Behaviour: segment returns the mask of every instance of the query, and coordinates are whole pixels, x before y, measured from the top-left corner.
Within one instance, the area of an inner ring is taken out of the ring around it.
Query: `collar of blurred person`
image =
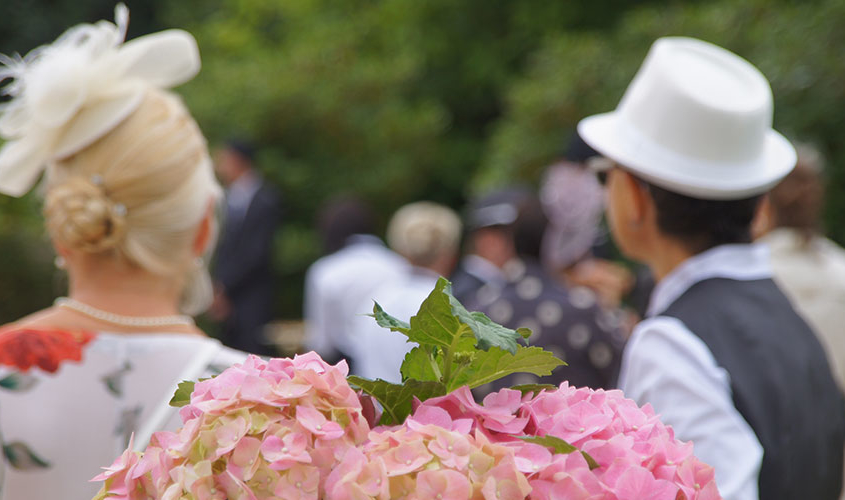
[[[381,247],[385,246],[383,241],[375,235],[369,234],[354,234],[346,239],[346,246],[361,245],[373,245]]]
[[[246,170],[226,187],[226,193],[227,205],[231,216],[243,216],[248,209],[255,195],[261,187],[261,179],[257,173],[253,170]]]
[[[504,285],[506,281],[505,275],[502,269],[506,263],[501,266],[498,266],[481,256],[476,254],[468,254],[461,259],[461,266],[464,271],[485,283],[491,283],[500,285]]]

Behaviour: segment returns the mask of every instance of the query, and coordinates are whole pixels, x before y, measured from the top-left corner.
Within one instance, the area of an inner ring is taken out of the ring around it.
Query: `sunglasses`
[[[587,160],[587,168],[595,173],[597,180],[602,186],[606,186],[609,172],[616,166],[614,162],[606,157],[596,156]]]
[[[601,186],[606,187],[607,185],[609,172],[607,171],[596,171],[595,174],[598,181]]]

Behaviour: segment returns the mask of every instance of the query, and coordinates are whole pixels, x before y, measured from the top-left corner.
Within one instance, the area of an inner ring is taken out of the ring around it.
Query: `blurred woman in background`
[[[4,493],[14,499],[91,498],[98,488],[87,481],[126,447],[133,433],[135,449],[144,447],[154,431],[178,426],[177,415],[167,404],[180,380],[198,378],[242,359],[243,354],[226,349],[199,331],[190,315],[202,311],[213,297],[204,257],[213,244],[215,230],[214,207],[220,195],[203,135],[180,99],[164,89],[190,80],[200,68],[196,41],[187,32],[171,30],[123,43],[129,13],[121,4],[116,11],[117,22],[73,27],[53,44],[37,49],[21,60],[6,59],[0,76],[15,79],[5,90],[12,96],[0,119],[0,132],[8,141],[0,153],[0,191],[17,197],[28,192],[44,171],[44,219],[60,266],[69,276],[69,295],[56,300],[55,305],[0,329],[1,363],[15,367],[0,374],[0,428],[7,453]],[[63,356],[80,362],[62,364]]]
[[[824,236],[821,227],[821,215],[824,199],[822,160],[819,152],[807,146],[797,146],[798,159],[795,169],[775,187],[761,205],[753,226],[754,236],[769,248],[774,278],[798,311],[812,327],[825,348],[832,369],[841,388],[845,391],[845,332],[841,329],[845,321],[845,250]]]

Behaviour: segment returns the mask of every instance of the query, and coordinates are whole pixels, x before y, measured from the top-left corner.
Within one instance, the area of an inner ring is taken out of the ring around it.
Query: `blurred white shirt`
[[[401,333],[380,327],[372,317],[360,316],[354,320],[353,331],[355,338],[360,340],[357,357],[356,374],[369,379],[381,379],[394,383],[401,383],[400,368],[406,354],[418,344],[407,342],[407,337]],[[422,303],[434,289],[439,277],[436,273],[419,267],[413,267],[404,279],[381,286],[374,292],[374,300],[391,316],[406,322],[417,313]],[[373,308],[373,300],[367,300],[358,308],[371,312]]]
[[[351,329],[351,323],[358,316],[372,312],[372,303],[366,308],[365,303],[374,297],[374,291],[382,285],[400,280],[407,272],[408,265],[404,259],[386,247],[377,237],[368,235],[356,235],[351,237],[347,246],[318,260],[308,269],[305,280],[304,313],[306,324],[306,348],[315,351],[324,357],[331,358],[342,353],[355,359],[357,352],[356,341]]]

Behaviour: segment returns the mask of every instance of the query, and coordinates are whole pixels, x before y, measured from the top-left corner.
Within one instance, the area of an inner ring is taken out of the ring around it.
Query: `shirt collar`
[[[685,260],[657,284],[651,296],[647,316],[654,316],[665,310],[695,283],[713,278],[725,278],[744,281],[771,278],[772,274],[769,261],[769,249],[763,244],[729,244],[715,247]]]
[[[410,277],[413,279],[417,279],[425,281],[430,281],[433,287],[441,276],[440,274],[430,269],[424,267],[418,266],[410,266]]]
[[[248,171],[243,174],[230,184],[227,190],[227,199],[230,205],[239,208],[243,208],[249,205],[261,185],[260,179],[255,173]]]
[[[506,280],[503,271],[490,261],[476,254],[469,254],[462,258],[462,266],[465,272],[477,278],[485,283],[504,284]]]
[[[345,244],[346,246],[359,245],[376,245],[374,246],[384,247],[384,242],[375,235],[367,234],[353,234],[346,239]]]

